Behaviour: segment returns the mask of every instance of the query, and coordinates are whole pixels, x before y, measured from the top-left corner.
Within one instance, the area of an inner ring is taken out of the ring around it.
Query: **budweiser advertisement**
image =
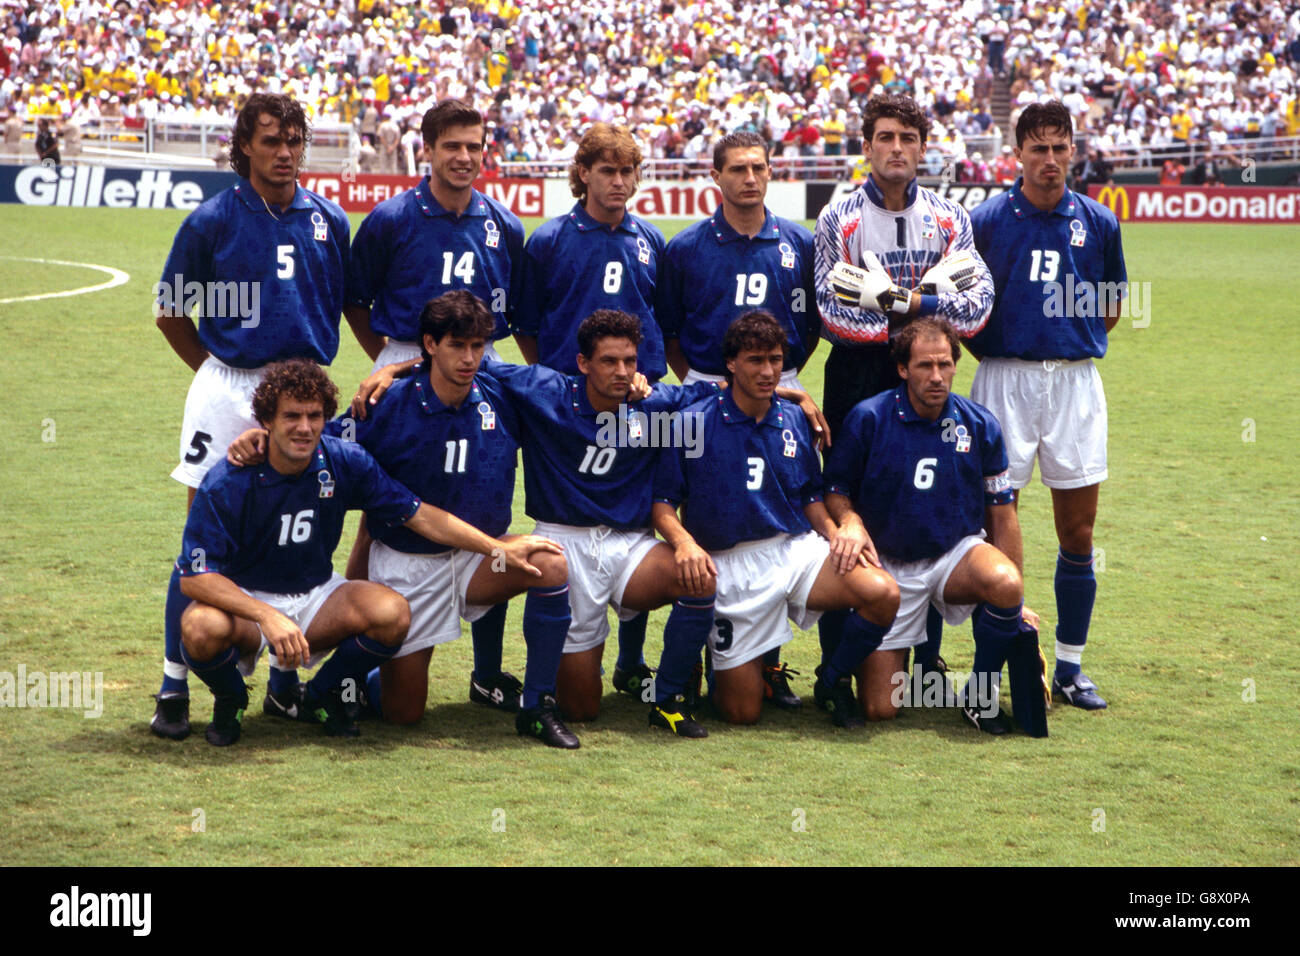
[[[1124,184],[1109,186],[1089,186],[1089,196],[1112,210],[1121,222],[1300,223],[1300,189],[1267,187],[1218,187],[1166,186]]]

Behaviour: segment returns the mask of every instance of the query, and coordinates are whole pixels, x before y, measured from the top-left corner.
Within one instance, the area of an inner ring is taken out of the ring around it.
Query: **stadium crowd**
[[[105,0],[0,0],[7,28],[0,42],[0,111],[25,122],[47,117],[62,129],[69,155],[81,133],[108,117],[138,124],[153,117],[228,120],[253,90],[287,91],[304,102],[315,117],[354,125],[363,141],[363,168],[393,172],[413,169],[419,119],[435,101],[451,95],[474,102],[490,120],[488,170],[501,161],[569,161],[587,124],[601,120],[630,125],[647,157],[706,161],[711,143],[728,130],[754,130],[769,138],[777,155],[855,156],[861,149],[861,106],[872,92],[908,92],[936,119],[934,164],[950,155],[968,164],[962,179],[1003,178],[997,163],[965,148],[965,139],[997,131],[991,105],[997,84],[1010,84],[1012,123],[1026,102],[1063,98],[1091,146],[1146,159],[1191,142],[1223,147],[1252,138],[1300,134],[1296,68],[1300,60],[1300,5],[1277,2],[1117,2],[1069,0],[1053,4],[903,0],[895,3],[641,0],[615,5],[586,0],[431,2],[245,0],[156,2],[146,7]]]

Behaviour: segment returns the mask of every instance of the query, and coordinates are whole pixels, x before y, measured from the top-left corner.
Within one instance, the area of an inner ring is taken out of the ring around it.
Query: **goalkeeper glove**
[[[832,290],[838,299],[848,305],[880,311],[908,314],[912,292],[895,285],[891,277],[881,269],[863,269],[844,262],[836,262],[829,275]]]
[[[947,293],[965,292],[977,285],[984,270],[981,264],[969,250],[962,250],[942,260],[923,275],[917,291],[924,295],[936,295]]]

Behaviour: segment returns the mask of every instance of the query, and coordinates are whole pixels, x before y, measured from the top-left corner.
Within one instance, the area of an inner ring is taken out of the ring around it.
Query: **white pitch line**
[[[110,276],[108,281],[95,285],[64,291],[0,299],[0,304],[22,302],[73,296],[101,291],[119,286],[129,281],[130,277],[128,273],[111,267],[89,263],[16,256],[0,256],[0,259],[92,269],[100,271]]]

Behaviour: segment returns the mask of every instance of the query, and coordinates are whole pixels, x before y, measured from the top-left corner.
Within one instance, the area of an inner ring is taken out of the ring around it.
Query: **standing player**
[[[665,246],[662,234],[653,225],[631,214],[626,207],[638,185],[643,154],[628,129],[598,121],[584,134],[569,170],[569,189],[577,201],[568,214],[546,222],[530,236],[524,253],[523,286],[514,326],[524,359],[573,375],[579,373],[577,331],[584,318],[601,309],[621,311],[635,316],[641,324],[637,368],[653,383],[666,373],[663,337],[654,315],[655,289]],[[649,671],[642,658],[647,616],[637,615],[620,624],[618,658],[613,679],[616,688],[637,694]]]
[[[723,348],[731,388],[687,410],[702,417],[703,455],[693,458],[676,449],[662,453],[655,478],[653,511],[656,528],[676,552],[679,580],[690,580],[707,572],[716,576],[716,607],[711,631],[699,630],[694,654],[709,636],[715,675],[714,704],[729,723],[756,723],[764,696],[763,653],[792,639],[787,617],[806,629],[827,609],[849,610],[839,645],[814,688],[816,696],[841,727],[861,727],[850,676],[884,637],[898,609],[899,593],[892,579],[857,548],[839,542],[840,530],[823,505],[821,467],[804,418],[795,407],[775,397],[785,362],[785,329],[767,312],[755,311],[737,318],[726,331]],[[848,558],[836,567],[828,540]],[[661,667],[659,681],[686,677]]]
[[[901,596],[898,616],[886,637],[862,664],[859,684],[869,720],[891,719],[897,713],[897,675],[905,671],[907,649],[925,642],[927,612],[933,602],[950,624],[959,624],[974,612],[975,660],[963,700],[964,719],[987,733],[1004,734],[1010,725],[998,708],[997,678],[1021,627],[1023,609],[1022,548],[1000,428],[988,410],[950,392],[961,348],[956,334],[946,322],[924,317],[906,325],[892,343],[903,384],[857,405],[838,434],[826,467],[827,510],[843,531],[833,550],[840,570],[850,568],[863,547],[878,555],[883,567],[896,580]],[[1030,715],[1016,713],[1024,724]]]
[[[205,734],[210,743],[221,747],[238,741],[248,697],[238,662],[269,643],[283,664],[293,668],[334,647],[335,652],[303,690],[303,711],[317,716],[331,735],[356,736],[356,695],[371,668],[391,657],[406,635],[410,614],[405,600],[391,589],[370,582],[345,580],[331,569],[346,510],[362,507],[387,527],[403,525],[430,540],[503,558],[508,566],[540,574],[526,559],[540,542],[525,538],[504,542],[488,536],[446,512],[425,504],[392,478],[357,444],[321,435],[326,418],[335,412],[337,390],[318,364],[296,359],[272,365],[252,397],[254,415],[267,430],[267,457],[264,465],[244,468],[218,461],[202,483],[188,518],[178,566],[185,595],[194,601],[183,614],[182,627],[187,662],[215,693],[214,717]]]
[[[916,183],[917,168],[924,155],[931,121],[909,96],[891,95],[871,98],[864,115],[864,154],[872,168],[862,187],[822,211],[815,229],[815,275],[824,336],[833,343],[825,367],[824,408],[833,437],[849,412],[858,402],[899,385],[898,371],[889,351],[889,338],[916,315],[931,315],[946,319],[963,339],[982,329],[993,301],[993,284],[987,268],[975,252],[967,211]],[[921,666],[943,666],[939,658],[942,625],[937,613],[931,616],[929,644],[916,653]],[[833,645],[838,615],[827,615],[820,630],[824,641]]]
[[[506,207],[472,188],[481,171],[486,130],[481,113],[461,100],[444,99],[426,112],[421,123],[424,151],[432,172],[415,187],[379,204],[360,225],[352,251],[346,315],[367,353],[376,360],[375,369],[389,363],[414,363],[421,355],[419,319],[426,302],[447,291],[466,289],[488,304],[495,318],[492,341],[506,337],[512,310],[517,304],[523,258],[523,225]],[[471,676],[471,700],[515,711],[522,686],[515,676],[500,669],[507,605],[502,601],[473,623],[474,670]],[[362,526],[348,568],[349,577],[364,577],[369,540]]]
[[[1081,194],[1066,189],[1065,180],[1074,151],[1071,115],[1060,101],[1027,105],[1016,125],[1016,154],[1024,174],[1007,192],[978,207],[973,217],[976,244],[991,265],[997,296],[988,326],[967,344],[980,361],[971,396],[996,414],[1006,437],[1012,487],[1018,492],[1029,482],[1037,455],[1043,483],[1050,488],[1059,547],[1055,581],[1058,618],[1053,689],[1073,705],[1090,710],[1107,707],[1093,683],[1081,670],[1081,656],[1087,637],[1096,591],[1092,548],[1100,484],[1107,476],[1107,406],[1095,360],[1105,355],[1109,333],[1118,321],[1127,276],[1117,219],[1110,210]],[[1052,309],[1064,299],[1067,309]]]
[[[764,205],[771,171],[766,140],[751,132],[737,132],[724,137],[714,146],[712,177],[722,193],[722,202],[711,217],[681,231],[668,244],[656,293],[656,316],[664,334],[668,362],[683,383],[726,379],[723,340],[734,318],[757,308],[769,311],[781,324],[786,334],[786,364],[780,384],[802,389],[797,376],[816,347],[820,330],[813,273],[813,236],[799,224],[773,215]],[[780,662],[780,647],[774,647],[765,655],[763,672],[769,700],[785,708],[798,708],[802,702],[789,687],[789,669]]]
[[[234,436],[255,424],[249,402],[267,363],[298,356],[328,365],[337,352],[349,242],[349,222],[339,206],[296,184],[311,129],[301,106],[289,96],[258,93],[249,97],[236,120],[230,164],[241,177],[239,183],[200,205],[180,226],[156,290],[156,323],[177,355],[196,372],[186,399],[179,464],[171,476],[189,487],[190,503],[204,476]],[[189,601],[181,592],[179,575],[173,570],[166,601],[164,677],[150,729],[160,737],[180,740],[189,734],[187,669],[181,654],[180,617]],[[297,675],[281,672],[273,663],[272,683],[290,688]],[[190,313],[198,306],[198,328]]]

